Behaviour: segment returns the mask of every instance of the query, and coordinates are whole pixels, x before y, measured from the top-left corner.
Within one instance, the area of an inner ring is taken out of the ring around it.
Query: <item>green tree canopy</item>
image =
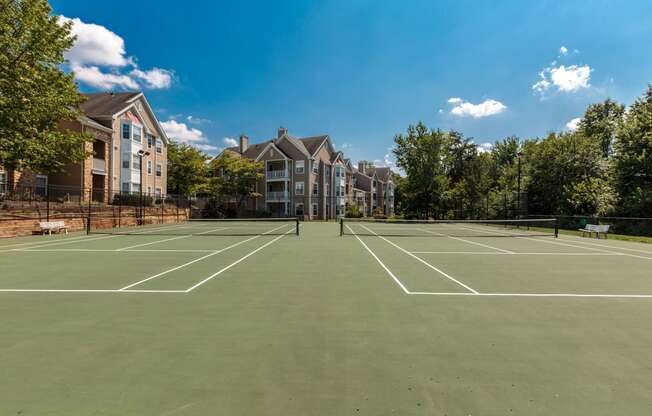
[[[86,156],[83,143],[90,139],[79,133],[68,131],[57,130],[60,121],[73,120],[79,116],[79,105],[84,100],[73,81],[73,75],[64,73],[60,67],[64,62],[64,52],[73,46],[74,39],[70,33],[70,23],[61,24],[58,17],[50,15],[51,9],[46,0],[0,0],[0,164],[11,169],[27,169],[47,173],[60,171],[70,162],[83,160]]]
[[[602,152],[602,157],[608,158],[612,150],[612,146],[618,129],[622,123],[624,111],[624,106],[608,98],[605,102],[589,105],[584,116],[581,120],[578,127],[578,131],[585,136],[597,142]]]
[[[264,177],[264,167],[263,163],[256,162],[246,158],[235,155],[231,152],[225,151],[218,157],[212,160],[209,165],[209,192],[214,198],[219,199],[229,198],[235,200],[238,209],[248,197],[256,197],[261,195],[256,190],[256,182]]]
[[[172,194],[188,196],[204,191],[208,190],[208,167],[207,162],[210,158],[201,151],[189,145],[171,142],[168,148],[168,192]]]

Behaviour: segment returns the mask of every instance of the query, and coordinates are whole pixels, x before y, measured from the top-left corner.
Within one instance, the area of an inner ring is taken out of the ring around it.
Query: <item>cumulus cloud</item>
[[[189,128],[187,124],[171,119],[161,123],[162,128],[164,129],[168,137],[178,142],[188,144],[209,154],[213,155],[222,150],[222,149],[209,143],[208,139],[201,130],[194,128]]]
[[[74,73],[77,80],[92,87],[105,90],[118,89],[138,89],[138,83],[131,78],[129,76],[117,73],[107,73],[103,72],[96,66],[81,66],[73,65],[71,69]]]
[[[540,80],[532,85],[532,89],[541,94],[545,93],[553,87],[559,92],[576,92],[590,87],[590,76],[593,69],[586,65],[579,66],[575,65],[566,66],[562,65],[557,66],[555,63],[550,66],[543,69],[539,74]]]
[[[226,146],[231,147],[237,146],[239,145],[238,141],[233,138],[227,137],[226,136],[223,140],[223,142]]]
[[[573,131],[577,130],[578,127],[581,120],[581,117],[577,117],[579,118],[574,118],[567,122],[566,125],[565,125],[568,130]]]
[[[493,144],[488,142],[484,142],[486,143],[477,144],[477,148],[479,153],[482,153],[489,152],[492,150],[493,146]]]
[[[143,71],[137,68],[131,71],[132,76],[141,80],[144,81],[146,86],[153,89],[165,89],[170,87],[172,83],[172,72],[164,69],[156,68],[147,71]]]
[[[568,54],[569,51],[568,48],[562,45],[559,50],[560,55],[564,56]]]
[[[204,119],[199,117],[195,117],[191,115],[189,115],[185,117],[186,121],[192,124],[196,124],[197,125],[206,123],[210,123],[212,122],[208,119]]]
[[[465,117],[482,118],[498,114],[503,112],[508,108],[504,104],[496,100],[488,99],[480,103],[476,104],[466,101],[460,98],[455,97],[449,99],[448,102],[455,105],[451,111],[451,114],[461,117]]]
[[[65,54],[71,69],[78,81],[93,87],[104,89],[138,89],[142,88],[159,89],[169,88],[173,80],[173,71],[157,68],[146,70],[139,69],[135,57],[127,56],[124,39],[104,26],[84,22],[78,18],[69,18],[65,16],[59,16],[60,24],[71,22],[71,33],[76,36],[75,44]]]

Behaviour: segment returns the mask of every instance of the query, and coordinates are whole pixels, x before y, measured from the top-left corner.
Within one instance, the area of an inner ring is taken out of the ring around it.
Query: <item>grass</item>
[[[164,292],[0,292],[0,367],[3,373],[0,406],[1,415],[288,415],[550,415],[649,414],[652,385],[652,334],[645,318],[652,315],[652,298],[600,298],[444,296],[405,294],[378,260],[412,291],[467,293],[465,289],[378,237],[339,237],[336,223],[303,223],[301,236],[262,236],[133,287],[144,290],[185,290],[228,266],[226,270],[188,293]],[[405,250],[438,253],[417,255],[424,261],[481,292],[527,293],[652,294],[650,275],[652,250],[641,244],[621,241],[561,238],[471,238],[388,238]],[[171,238],[167,236],[89,236],[76,241],[58,237],[21,239],[21,244],[46,245],[33,251],[10,251],[11,240],[0,241],[0,287],[115,289],[165,271],[241,241],[246,237],[184,237],[120,252],[115,249]],[[496,248],[523,255],[496,254]],[[610,248],[591,246],[586,243],[607,244]]]

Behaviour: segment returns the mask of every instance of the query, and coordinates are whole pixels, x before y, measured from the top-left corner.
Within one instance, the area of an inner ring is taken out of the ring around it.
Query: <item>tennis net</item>
[[[139,225],[139,220],[131,223],[135,225],[94,227],[89,230],[89,234],[145,235],[164,235],[219,236],[247,236],[264,235],[299,234],[299,221],[295,218],[267,218],[263,219],[256,218],[252,219],[191,219],[184,222],[163,224],[155,223]]]
[[[491,220],[411,220],[389,219],[353,219],[345,218],[340,221],[340,235],[384,236],[449,237],[522,237],[545,236],[558,237],[557,219],[548,219]]]

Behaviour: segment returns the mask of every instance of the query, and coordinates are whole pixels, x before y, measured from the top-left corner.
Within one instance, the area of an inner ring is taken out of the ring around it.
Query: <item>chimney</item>
[[[245,152],[248,148],[249,144],[249,138],[245,135],[244,134],[240,136],[239,141],[239,150],[241,154]]]
[[[366,174],[365,170],[366,166],[366,161],[362,161],[358,162],[358,171],[363,174]]]
[[[277,138],[281,138],[283,135],[288,133],[288,129],[283,127],[279,127],[278,130]]]

